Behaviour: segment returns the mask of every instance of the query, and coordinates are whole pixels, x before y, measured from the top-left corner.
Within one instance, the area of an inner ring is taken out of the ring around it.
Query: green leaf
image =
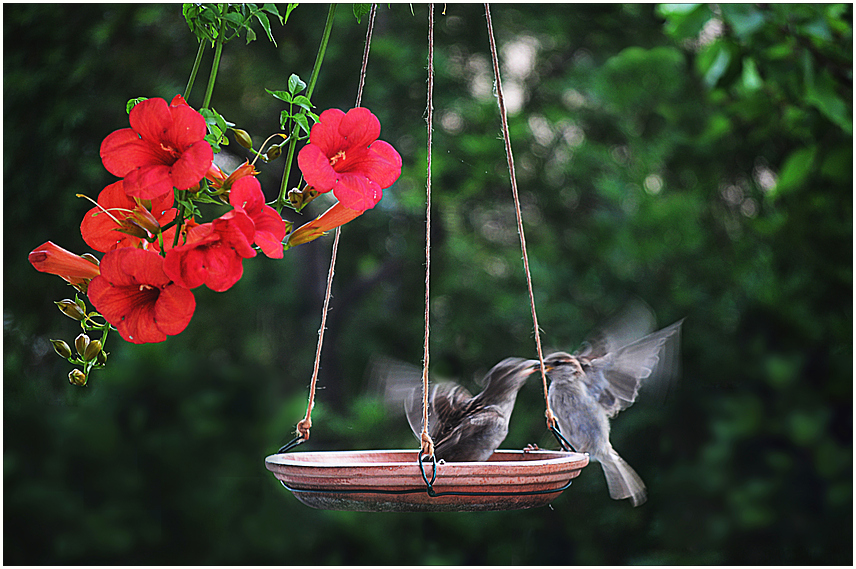
[[[283,25],[287,22],[288,18],[293,10],[298,7],[298,3],[289,3],[286,9],[286,13],[283,20]]]
[[[371,3],[358,3],[353,5],[353,13],[358,23],[361,23],[361,17],[370,13],[371,9]]]
[[[795,151],[786,159],[779,175],[778,182],[771,192],[771,195],[780,195],[798,189],[806,180],[812,172],[817,154],[817,147],[813,145]]]
[[[274,45],[276,47],[278,47],[275,40],[272,35],[269,20],[266,14],[260,11],[253,14],[258,20],[261,24],[267,35],[269,39]],[[248,32],[250,31],[248,27]]]
[[[298,93],[302,91],[306,88],[306,84],[298,75],[293,74],[289,77],[288,84],[288,88],[290,93],[294,94]]]
[[[656,10],[658,14],[666,20],[664,28],[668,35],[677,40],[681,40],[697,36],[713,15],[707,4],[659,4]]]
[[[126,111],[129,115],[134,106],[135,106],[139,103],[148,99],[145,97],[141,97],[137,98],[131,99],[126,103]]]
[[[272,91],[274,90],[264,89],[275,98],[290,104],[293,103],[292,95],[289,92],[280,90]]]
[[[304,131],[308,134],[310,131],[310,129],[307,118],[305,114],[299,114],[293,117],[294,120],[301,128]]]
[[[248,44],[255,40],[257,38],[256,34],[252,28],[248,27],[246,29],[247,35],[246,44]]]
[[[266,3],[262,6],[261,10],[275,16],[279,19],[280,24],[283,25],[284,23],[283,17],[280,15],[278,10],[275,4]]]
[[[750,57],[745,57],[743,61],[741,81],[742,87],[749,92],[756,91],[763,86],[763,81],[758,71],[755,61]]]
[[[715,87],[727,70],[731,60],[731,55],[727,46],[721,40],[713,43],[698,56],[697,60],[697,64],[702,73],[703,79],[706,85],[711,88]]]
[[[293,98],[293,103],[307,111],[311,110],[314,106],[308,97],[301,95],[299,95]]]
[[[825,68],[806,86],[806,101],[818,110],[847,134],[852,136],[852,118],[848,110],[848,106],[836,91],[836,82]]]
[[[729,4],[719,4],[722,11],[724,20],[731,26],[735,33],[739,38],[744,39],[752,34],[762,27],[765,23],[765,18],[762,12],[758,10],[751,4]]]
[[[280,119],[280,123],[281,127],[283,130],[287,130],[288,126],[288,121],[292,118],[290,114],[287,110],[285,110],[281,112]]]

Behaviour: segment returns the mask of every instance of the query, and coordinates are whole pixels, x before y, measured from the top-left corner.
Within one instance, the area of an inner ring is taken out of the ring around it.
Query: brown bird
[[[602,465],[610,495],[614,499],[629,498],[635,507],[646,501],[646,488],[640,477],[616,452],[609,441],[610,419],[635,401],[642,381],[657,376],[672,380],[674,369],[669,360],[677,346],[682,320],[673,325],[624,345],[617,345],[615,340],[623,334],[609,331],[601,333],[573,355],[563,352],[552,353],[543,361],[551,381],[548,392],[548,399],[562,434],[578,452],[585,452]]]
[[[486,461],[506,438],[510,419],[519,389],[524,385],[527,379],[540,366],[538,361],[519,358],[507,358],[492,368],[483,379],[484,390],[474,397],[463,387],[452,382],[437,383],[429,390],[429,434],[433,440],[436,459],[451,462],[465,462]],[[405,404],[405,411],[412,430],[418,439],[422,433],[423,406],[422,386],[413,389]]]

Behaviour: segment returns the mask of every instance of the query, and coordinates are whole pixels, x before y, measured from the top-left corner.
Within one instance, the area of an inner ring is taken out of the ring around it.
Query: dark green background
[[[635,297],[654,307],[660,327],[684,317],[682,383],[664,404],[642,400],[614,421],[613,444],[649,485],[649,501],[639,509],[609,499],[599,464],[591,465],[551,507],[503,513],[383,514],[317,511],[299,504],[264,468],[264,457],[285,442],[304,412],[331,244],[329,236],[287,252],[284,260],[250,259],[243,279],[225,294],[197,288],[197,310],[186,332],[158,345],[133,346],[111,338],[109,365],[83,389],[68,385],[70,366],[52,352],[48,338],[73,339],[80,329],[51,304],[72,294],[60,279],[34,271],[26,253],[48,239],[82,254],[79,221],[90,206],[74,194],[94,196],[112,180],[97,156],[102,138],[127,124],[126,100],[182,93],[198,46],[176,5],[4,5],[4,564],[626,564],[852,564],[852,9],[850,5],[683,6],[494,5],[492,13],[504,63],[529,52],[531,68],[503,68],[505,93],[523,89],[523,106],[509,118],[544,348],[572,350],[599,323]],[[417,448],[402,413],[386,410],[368,373],[373,356],[392,357],[418,365],[422,356],[427,8],[380,5],[363,99],[404,159],[402,176],[377,207],[344,228],[309,449]],[[483,6],[450,4],[437,15],[432,260],[432,372],[475,387],[473,378],[504,357],[536,355],[491,73]],[[328,7],[301,4],[284,27],[273,23],[278,49],[264,38],[226,44],[212,106],[260,141],[277,129],[280,104],[263,89],[285,89],[291,72],[308,79]],[[341,4],[313,100],[318,109],[353,107],[366,25]],[[540,387],[534,381],[522,390],[504,448],[555,444],[545,431]],[[282,161],[260,166],[262,186],[272,200],[282,172]],[[189,103],[199,107],[212,55],[209,49]],[[307,215],[286,214],[299,222],[322,211],[314,203]]]

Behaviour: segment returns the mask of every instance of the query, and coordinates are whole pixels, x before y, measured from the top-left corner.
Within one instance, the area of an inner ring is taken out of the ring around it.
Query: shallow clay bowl
[[[368,511],[483,511],[525,509],[546,505],[558,497],[561,493],[589,462],[588,454],[541,450],[525,451],[497,450],[487,462],[437,462],[436,477],[432,485],[435,496],[431,496],[417,460],[418,450],[366,450],[359,451],[296,452],[270,455],[266,459],[266,467],[304,504],[317,509]],[[425,476],[431,481],[433,469],[431,462],[423,462]]]

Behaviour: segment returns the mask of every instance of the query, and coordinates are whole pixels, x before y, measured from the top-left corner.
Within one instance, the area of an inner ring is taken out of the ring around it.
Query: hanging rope
[[[427,104],[427,153],[426,210],[426,252],[424,334],[423,378],[423,427],[421,435],[421,443],[420,464],[422,455],[434,458],[434,445],[428,431],[428,401],[429,337],[430,289],[431,207],[431,164],[433,120],[433,93],[434,71],[433,57],[434,47],[433,41],[434,31],[434,5],[429,3],[428,38],[428,81]]]
[[[502,125],[502,130],[507,160],[521,246],[533,321],[537,353],[539,361],[546,409],[547,427],[553,430],[556,422],[549,403],[547,382],[533,289],[520,205],[510,137],[509,133],[506,107],[501,84],[499,64],[489,6],[486,2],[485,10],[491,53],[495,77],[495,84]]]
[[[286,452],[282,449],[291,448],[309,439],[310,431],[312,425],[311,414],[314,407],[314,400],[316,389],[324,334],[331,295],[333,277],[341,231],[341,227],[337,227],[335,233],[322,312],[321,324],[318,334],[318,340],[309,393],[309,398],[305,417],[297,424],[296,429],[297,436],[295,440],[283,447],[279,452]],[[355,107],[360,107],[364,84],[372,34],[376,13],[377,4],[372,4],[370,12],[365,46]]]

